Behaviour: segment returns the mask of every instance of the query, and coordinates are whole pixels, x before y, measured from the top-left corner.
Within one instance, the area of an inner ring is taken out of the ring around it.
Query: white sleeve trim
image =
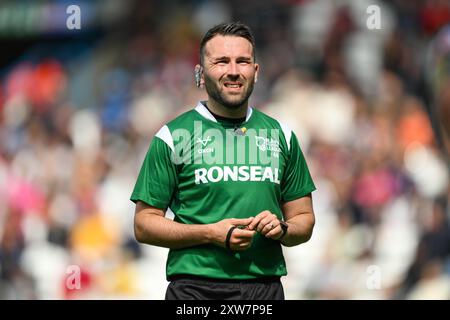
[[[156,134],[155,136],[159,138],[165,142],[170,148],[172,151],[173,153],[174,151],[174,145],[172,136],[168,127],[166,126],[168,125],[164,125]]]
[[[285,137],[288,148],[288,151],[290,151],[290,142],[292,134],[292,131],[289,126],[284,123],[280,122],[279,123]]]

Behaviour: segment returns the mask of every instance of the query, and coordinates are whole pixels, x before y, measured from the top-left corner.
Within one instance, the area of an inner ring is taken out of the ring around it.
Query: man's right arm
[[[205,244],[214,244],[225,248],[225,241],[228,230],[235,225],[247,225],[251,222],[253,218],[241,219],[225,219],[213,224],[184,224],[165,218],[165,210],[160,209],[149,205],[141,201],[137,201],[136,205],[134,225],[135,236],[137,240],[142,243],[174,249],[189,247]],[[231,249],[238,251],[247,249],[251,244],[255,231],[239,229],[235,229],[230,240]]]

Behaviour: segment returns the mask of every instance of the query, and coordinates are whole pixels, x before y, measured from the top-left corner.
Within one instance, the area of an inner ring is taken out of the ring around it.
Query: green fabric
[[[226,218],[245,218],[256,215],[262,211],[269,210],[282,219],[280,203],[294,200],[313,192],[315,188],[297,139],[293,132],[290,138],[289,147],[279,122],[254,108],[251,117],[240,126],[249,130],[241,137],[219,122],[215,122],[207,118],[196,110],[192,110],[178,117],[166,125],[174,142],[172,147],[159,136],[154,137],[144,161],[131,197],[132,201],[140,200],[150,205],[163,209],[170,208],[174,213],[176,221],[187,224],[205,224],[214,223]],[[167,262],[167,277],[177,274],[189,274],[215,278],[232,279],[249,279],[262,276],[287,275],[286,266],[279,241],[268,239],[258,233],[254,237],[252,245],[248,250],[235,253],[214,245],[203,245],[181,249],[170,249]],[[277,140],[279,151],[265,151],[274,162],[266,163],[261,155],[263,151],[256,146],[256,136],[267,136],[269,142]],[[218,156],[219,163],[206,164],[204,158],[213,155]],[[199,153],[200,149],[208,151],[208,155]],[[261,129],[266,129],[267,135],[261,134]],[[223,136],[222,142],[217,136],[217,132]],[[231,157],[229,152],[232,148],[234,152]]]

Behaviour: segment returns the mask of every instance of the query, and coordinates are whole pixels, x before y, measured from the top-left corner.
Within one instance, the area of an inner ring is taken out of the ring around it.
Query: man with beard
[[[208,101],[200,101],[196,107],[171,121],[161,128],[153,139],[139,174],[131,199],[136,204],[135,219],[135,238],[142,243],[170,248],[166,268],[167,278],[170,282],[166,292],[166,299],[285,299],[280,277],[288,274],[281,246],[296,246],[310,239],[315,221],[311,193],[315,188],[295,134],[285,125],[248,105],[248,101],[257,80],[259,66],[255,61],[255,43],[249,27],[239,22],[221,24],[210,29],[200,43],[200,63],[195,70],[197,86],[206,88]],[[167,211],[174,215],[173,221],[165,216]]]

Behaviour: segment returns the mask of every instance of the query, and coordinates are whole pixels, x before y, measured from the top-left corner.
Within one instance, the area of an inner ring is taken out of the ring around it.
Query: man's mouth
[[[238,89],[242,87],[243,86],[242,83],[238,82],[224,82],[224,86],[227,88],[232,89]]]

